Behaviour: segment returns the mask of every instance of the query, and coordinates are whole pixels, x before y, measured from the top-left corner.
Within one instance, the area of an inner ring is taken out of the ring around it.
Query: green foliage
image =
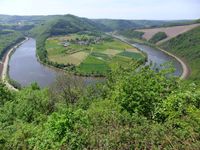
[[[4,103],[13,99],[13,95],[6,87],[4,83],[0,82],[0,106],[4,105]]]
[[[124,109],[131,113],[137,113],[146,117],[149,118],[153,119],[155,115],[155,111],[162,101],[164,99],[177,87],[177,83],[174,80],[166,78],[164,74],[160,73],[157,73],[153,71],[149,68],[143,68],[139,73],[135,73],[128,75],[125,76],[128,78],[121,79],[121,78],[117,80],[114,87],[111,93],[113,100],[117,101]],[[121,68],[124,74],[126,71]],[[148,75],[147,73],[146,75],[147,71],[148,69]]]
[[[65,109],[59,113],[53,113],[48,119],[44,126],[44,129],[38,135],[36,139],[32,139],[33,145],[34,143],[34,148],[43,150],[56,149],[60,149],[61,147],[64,149],[75,149],[75,150],[79,149],[83,149],[83,147],[86,143],[87,135],[87,133],[83,132],[85,128],[87,128],[89,124],[88,121],[88,117],[84,110],[79,109],[75,111],[69,108]],[[42,140],[45,139],[45,141]]]
[[[124,150],[129,149],[199,149],[200,145],[200,90],[195,84],[187,85],[182,84],[178,79],[170,76],[168,70],[156,71],[152,71],[149,66],[139,68],[137,64],[131,65],[126,63],[122,56],[116,55],[112,61],[114,67],[109,73],[106,79],[97,84],[93,84],[89,87],[83,86],[77,78],[65,77],[59,79],[54,86],[47,89],[40,89],[36,83],[18,92],[12,92],[7,89],[3,83],[0,83],[0,149],[20,149],[54,149],[120,149]],[[5,23],[10,21],[14,23],[19,19],[38,22],[38,26],[32,29],[31,34],[37,38],[37,53],[41,61],[52,65],[47,58],[47,52],[45,48],[45,41],[50,36],[60,34],[64,34],[81,31],[79,34],[85,34],[89,30],[101,29],[106,30],[118,29],[120,24],[121,27],[137,27],[133,21],[113,21],[105,20],[97,25],[98,20],[94,21],[87,19],[68,15],[66,16],[56,16],[29,18],[25,17],[1,19],[0,20]],[[192,74],[191,79],[198,80],[199,49],[199,27],[193,30],[167,42],[163,46],[187,59],[192,67]],[[98,52],[92,52],[89,60],[86,59],[87,64],[96,63],[92,68],[96,69],[96,65],[104,63],[102,61],[93,58],[101,57],[106,60],[110,59],[106,56]],[[18,33],[8,30],[1,30],[0,34],[6,42],[5,46],[16,38]],[[103,50],[109,45],[113,50],[121,45],[109,37],[106,41],[115,42],[110,45],[105,43],[96,47]],[[66,68],[64,64],[55,64],[54,65],[60,68]],[[150,22],[143,21],[143,26],[149,26]],[[126,65],[120,65],[114,64],[120,61]],[[141,36],[141,33],[134,33],[134,36]],[[135,21],[138,25],[141,21]],[[92,32],[90,36],[94,36],[94,32]],[[6,26],[0,26],[1,29]],[[111,25],[109,28],[105,26]],[[135,55],[130,56],[135,58]]]
[[[23,40],[24,40],[24,39],[23,35],[19,32],[14,31],[10,31],[6,30],[5,32],[4,30],[0,32],[0,61],[4,55],[7,51],[8,50],[13,46]]]
[[[118,31],[119,34],[129,38],[135,38],[142,39],[142,37],[144,33],[142,32],[136,31],[132,29],[128,29],[130,30],[124,30]]]
[[[153,43],[156,43],[166,38],[167,38],[167,36],[165,32],[159,32],[154,35],[153,36],[149,41]]]
[[[170,70],[152,71],[149,66],[138,68],[139,67],[131,64],[129,68],[124,68],[117,66],[113,68],[106,80],[96,85],[92,85],[87,88],[79,85],[80,88],[74,86],[76,82],[80,82],[71,78],[67,79],[61,78],[54,88],[40,90],[36,84],[15,93],[0,106],[0,149],[37,149],[41,150],[50,149],[123,149],[198,149],[200,145],[199,139],[200,137],[200,91],[195,84],[187,85],[180,83],[179,79],[169,76]],[[3,85],[0,91],[8,91]],[[72,101],[68,101],[71,96]]]

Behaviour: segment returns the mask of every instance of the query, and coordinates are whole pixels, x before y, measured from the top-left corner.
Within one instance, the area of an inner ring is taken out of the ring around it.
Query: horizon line
[[[198,18],[188,18],[172,19],[143,19],[145,18],[141,19],[136,19],[120,18],[91,18],[83,16],[84,17],[76,15],[68,13],[69,14],[43,14],[45,15],[41,14],[31,14],[27,15],[23,14],[25,15],[13,14],[0,14],[2,16],[11,16],[26,17],[34,17],[45,16],[43,17],[48,16],[61,16],[70,15],[82,18],[93,19],[98,20],[102,20],[100,19],[105,20],[144,20],[159,21],[173,21],[180,20],[178,21],[183,20],[189,20],[193,21],[191,20],[196,20],[200,19],[200,17]]]

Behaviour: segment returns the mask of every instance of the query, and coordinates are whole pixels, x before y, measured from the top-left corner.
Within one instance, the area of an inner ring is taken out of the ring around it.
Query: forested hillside
[[[169,26],[180,25],[193,23],[195,21],[189,20],[180,20],[172,21],[154,20],[125,20],[103,19],[93,19],[93,21],[97,23],[105,26],[106,28],[103,29],[106,31],[123,30],[132,29],[145,28],[165,26]]]
[[[148,66],[140,70],[135,70],[136,66],[131,66],[128,69],[118,68],[113,69],[105,83],[101,83],[87,88],[78,80],[74,77],[69,77],[59,78],[57,82],[48,89],[40,90],[38,86],[35,84],[16,93],[10,92],[1,82],[0,89],[0,149],[36,149],[40,150],[71,149],[119,149],[123,150],[127,149],[198,149],[200,145],[199,139],[200,133],[199,127],[200,121],[200,90],[196,88],[194,84],[183,86],[178,79],[171,77],[166,78],[167,71],[154,72]]]
[[[197,64],[200,64],[200,27],[198,27],[194,29],[177,37],[172,39],[167,42],[163,43],[161,46],[165,49],[177,55],[186,60],[186,61],[189,65],[191,68],[191,72],[190,79],[192,80],[199,81],[200,79],[200,75],[199,77],[200,71],[200,65]]]
[[[19,42],[24,38],[23,34],[22,34],[19,32],[11,30],[0,30],[0,61],[8,49],[15,45],[15,44]]]

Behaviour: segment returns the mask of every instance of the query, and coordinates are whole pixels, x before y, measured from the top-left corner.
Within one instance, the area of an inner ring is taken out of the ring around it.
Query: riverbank
[[[180,77],[181,80],[186,79],[189,77],[190,73],[191,72],[189,67],[185,61],[173,54],[155,45],[149,44],[147,44],[148,45],[152,47],[154,47],[159,50],[171,57],[173,58],[178,62],[179,62],[182,68],[182,73]],[[116,35],[111,35],[114,36],[116,38],[123,40],[121,41],[127,41],[125,42],[129,43],[124,37]],[[146,44],[146,42],[145,44],[144,42],[145,46]]]
[[[1,75],[1,78],[2,80],[6,85],[9,89],[16,91],[18,91],[18,89],[17,89],[9,83],[7,79],[8,69],[9,61],[10,57],[15,50],[26,41],[29,39],[27,37],[26,39],[19,43],[9,50],[8,51],[4,57],[2,61],[2,71],[0,75]]]
[[[183,71],[181,77],[180,75],[180,79],[183,79],[181,80],[186,79],[189,77],[190,73],[190,69],[186,62],[183,61],[183,60],[171,53],[170,53],[167,51],[159,47],[156,48],[162,51],[168,55],[174,58],[181,64]]]

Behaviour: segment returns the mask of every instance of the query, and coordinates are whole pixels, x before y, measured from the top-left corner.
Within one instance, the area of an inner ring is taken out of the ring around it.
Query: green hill
[[[200,33],[200,27],[198,27],[190,31],[168,41],[162,44],[161,47],[169,51],[186,60],[191,68],[192,72],[191,73],[190,79],[193,80],[200,80],[200,75],[199,77],[200,71]]]
[[[181,25],[191,23],[194,21],[190,20],[177,20],[173,21],[157,20],[129,20],[111,19],[93,19],[93,21],[99,24],[104,25],[104,30],[107,31],[120,30],[133,29],[144,28],[155,27],[166,26],[177,25]]]
[[[37,41],[37,54],[39,57],[41,61],[46,62],[47,54],[45,47],[45,42],[48,37],[59,35],[64,35],[72,33],[76,33],[82,31],[95,31],[99,30],[100,26],[90,20],[86,18],[82,18],[71,15],[65,15],[63,16],[53,16],[49,19],[47,19],[43,21],[38,25],[33,28],[30,32],[30,35],[35,37]]]

